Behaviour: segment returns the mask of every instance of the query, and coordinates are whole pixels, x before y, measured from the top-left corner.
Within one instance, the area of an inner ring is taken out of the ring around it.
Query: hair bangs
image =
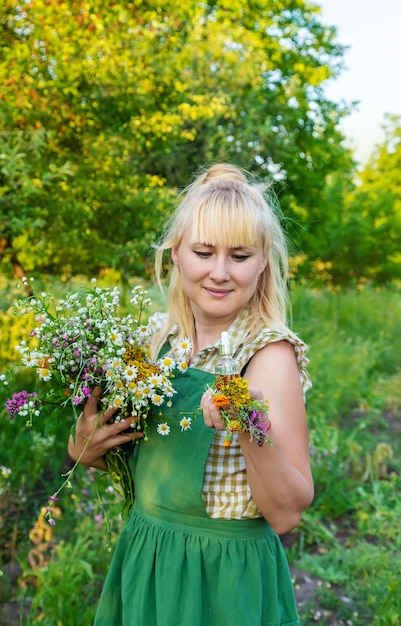
[[[240,194],[230,194],[230,198],[222,198],[220,193],[208,197],[192,209],[191,237],[193,242],[199,242],[211,245],[219,245],[229,248],[236,248],[259,245],[263,236],[263,222],[260,208],[250,201],[244,202]]]

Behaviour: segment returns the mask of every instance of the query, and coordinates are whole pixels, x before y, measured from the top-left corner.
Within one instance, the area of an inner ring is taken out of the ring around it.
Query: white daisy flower
[[[121,396],[117,395],[113,400],[113,405],[112,403],[113,408],[120,408],[123,406],[124,400],[123,396]]]
[[[46,367],[42,367],[37,370],[38,377],[42,380],[44,381],[48,381],[51,379],[52,375],[51,371],[47,368]]]
[[[110,333],[110,337],[109,337],[112,343],[116,345],[122,345],[123,341],[121,335],[115,330],[114,330]]]
[[[123,375],[125,379],[125,380],[130,381],[136,378],[138,370],[135,367],[131,366],[127,366],[124,371]]]
[[[161,376],[156,374],[153,375],[148,377],[147,381],[146,381],[148,385],[153,386],[151,387],[157,388],[163,384],[163,380]]]
[[[160,435],[165,436],[169,435],[170,431],[170,428],[168,424],[166,423],[159,423],[157,427],[157,433]]]
[[[187,354],[191,352],[192,350],[192,343],[188,337],[184,337],[179,346],[179,350],[181,354]]]
[[[177,369],[182,373],[184,373],[188,368],[188,363],[185,361],[181,361],[181,362],[177,364]]]
[[[180,421],[181,431],[185,431],[192,428],[191,427],[192,418],[188,417],[185,417]]]
[[[154,405],[159,406],[164,402],[164,398],[161,395],[157,394],[152,394],[151,399],[151,400]]]
[[[172,370],[174,368],[175,364],[174,360],[170,357],[166,356],[160,361],[160,365],[163,369],[164,371],[168,372]]]
[[[151,396],[152,393],[154,393],[154,387],[151,385],[144,385],[142,388],[142,393],[144,397],[148,397]]]

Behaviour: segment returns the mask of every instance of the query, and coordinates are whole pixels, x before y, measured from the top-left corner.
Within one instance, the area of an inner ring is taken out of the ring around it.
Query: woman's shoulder
[[[237,346],[236,357],[244,368],[255,353],[270,344],[282,341],[285,341],[292,345],[296,358],[304,394],[312,385],[308,370],[309,360],[307,356],[308,347],[302,339],[295,333],[287,328],[272,328],[264,327],[252,337]]]

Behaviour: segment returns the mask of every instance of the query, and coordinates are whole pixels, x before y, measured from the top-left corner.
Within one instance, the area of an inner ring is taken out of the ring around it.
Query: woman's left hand
[[[202,396],[200,406],[202,410],[205,424],[208,428],[214,428],[218,430],[224,430],[225,427],[218,407],[213,403],[212,395],[208,389]],[[249,387],[249,392],[252,399],[262,401],[264,400],[263,393],[255,387]]]
[[[214,428],[218,430],[224,430],[224,424],[220,414],[219,408],[215,405],[213,401],[211,392],[208,389],[203,395],[201,399],[200,406],[203,413],[204,422],[206,426],[210,428]]]

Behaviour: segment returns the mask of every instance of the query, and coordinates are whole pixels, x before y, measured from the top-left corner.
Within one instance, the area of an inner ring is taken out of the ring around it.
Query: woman
[[[306,369],[305,344],[286,327],[287,291],[287,257],[284,237],[278,220],[261,187],[251,185],[242,171],[232,165],[218,164],[201,174],[186,190],[156,253],[156,272],[160,283],[166,252],[171,256],[168,313],[152,316],[154,356],[173,350],[188,336],[193,344],[188,370],[174,379],[175,393],[173,405],[162,418],[177,424],[182,417],[200,406],[204,416],[192,421],[190,433],[172,428],[168,437],[157,436],[155,420],[149,419],[148,440],[137,445],[131,461],[136,493],[136,504],[118,542],[96,614],[95,626],[295,626],[299,623],[286,556],[278,536],[295,528],[313,497],[313,482],[310,469],[304,395],[310,383]],[[223,420],[206,387],[213,383],[221,331],[228,332],[241,375],[248,380],[252,398],[268,400],[270,409],[265,418],[272,444],[260,446],[241,431],[230,446],[225,448]],[[97,429],[80,462],[105,470],[102,458],[107,450],[132,438],[122,433],[128,423],[106,424],[113,413],[112,409],[103,416],[103,428]],[[69,451],[74,460],[82,453],[84,439],[91,431],[97,415],[96,396],[90,397],[77,426],[75,442],[70,438]]]

